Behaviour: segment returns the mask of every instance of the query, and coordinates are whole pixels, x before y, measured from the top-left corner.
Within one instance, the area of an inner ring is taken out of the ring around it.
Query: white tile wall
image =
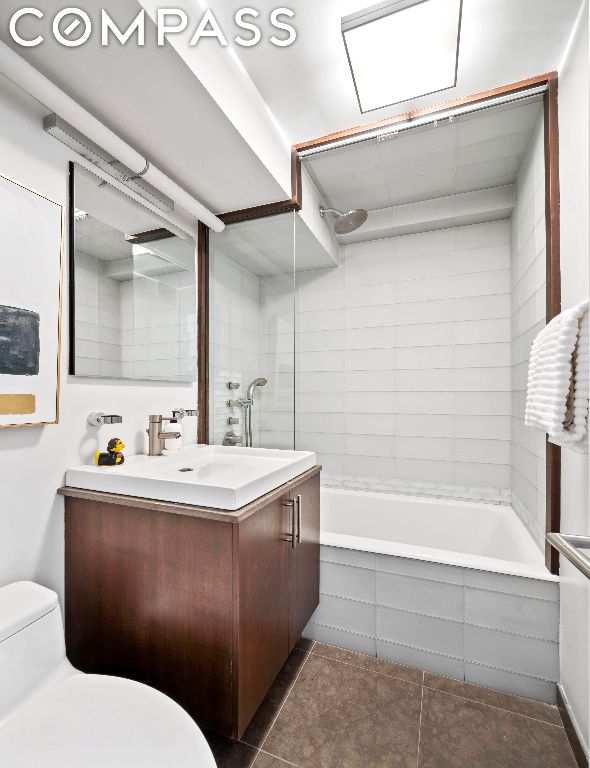
[[[510,393],[511,387],[510,326],[510,228],[506,220],[349,245],[345,247],[340,267],[297,273],[297,329],[298,447],[315,449],[324,466],[327,483],[360,485],[369,477],[376,483],[398,482],[399,489],[505,502],[510,483]],[[276,295],[276,288],[291,291],[290,279],[279,286],[274,278],[262,281],[265,291],[275,291],[275,310],[284,314],[289,308],[289,295]],[[273,333],[267,321],[267,334]]]
[[[558,671],[559,584],[555,581],[531,579],[412,559],[322,545],[320,551],[320,604],[304,632],[305,636],[433,672],[544,701],[554,704]]]
[[[529,353],[533,339],[545,324],[545,273],[546,265],[545,242],[544,135],[543,120],[541,115],[516,183],[516,203],[511,222],[511,379],[512,401],[511,436],[511,475],[512,505],[542,551],[544,547],[546,497],[545,492],[545,435],[540,431],[524,427],[524,414]]]
[[[238,417],[241,424],[230,427],[234,433],[243,436],[243,410],[238,408],[228,409],[227,400],[245,397],[248,384],[255,378],[263,376],[269,380],[267,386],[254,390],[255,405],[252,412],[253,446],[294,448],[295,395],[294,382],[295,360],[294,356],[293,277],[289,275],[278,275],[262,279],[217,250],[213,237],[211,242],[210,297],[210,441],[220,444],[229,428],[227,417]],[[315,351],[309,351],[310,357],[303,362],[308,366],[310,380],[301,380],[304,390],[306,385],[313,389],[324,384],[316,378],[326,374],[336,362],[328,360],[324,369],[317,371],[318,365],[314,359]],[[228,380],[240,383],[241,389],[230,391],[226,388]]]
[[[103,267],[105,262],[78,251],[76,257],[76,270],[75,345],[76,355],[75,370],[78,375],[118,377],[122,374],[120,284],[116,281],[105,277]]]

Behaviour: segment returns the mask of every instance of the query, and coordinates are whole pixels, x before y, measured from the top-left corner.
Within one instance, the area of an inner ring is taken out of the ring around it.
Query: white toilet
[[[145,685],[121,678],[80,673],[66,660],[62,616],[55,592],[31,582],[17,582],[0,588],[0,766],[6,768],[172,768],[216,768],[214,758],[202,733],[187,713],[167,696]]]

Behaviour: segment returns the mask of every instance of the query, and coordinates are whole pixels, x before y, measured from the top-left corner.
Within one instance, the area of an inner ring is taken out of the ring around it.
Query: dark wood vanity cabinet
[[[84,672],[118,675],[144,682],[166,693],[184,707],[200,725],[235,739],[241,736],[319,603],[319,466],[234,513],[71,488],[59,489],[65,498],[65,621],[67,654],[71,662]]]

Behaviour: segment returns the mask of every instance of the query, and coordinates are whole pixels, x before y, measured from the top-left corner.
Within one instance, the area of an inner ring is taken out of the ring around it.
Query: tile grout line
[[[422,675],[422,682],[421,691],[420,708],[419,723],[417,745],[417,760],[416,764],[417,768],[419,768],[420,754],[421,727],[422,723],[423,704],[424,696],[424,685],[425,673],[423,670]]]
[[[319,652],[313,653],[313,655],[348,666],[378,675],[382,677],[399,680],[412,685],[422,686],[422,683],[413,681],[397,675],[392,675],[362,666],[349,661],[345,661],[340,659],[336,659],[330,656],[325,655]],[[373,658],[377,659],[380,657],[374,657],[370,656],[369,658],[373,659]],[[420,670],[416,670],[419,671],[423,674],[425,673]],[[384,658],[380,660],[387,661]],[[393,664],[396,662],[388,662]],[[415,669],[410,667],[407,669]]]
[[[470,698],[429,686],[425,684],[424,687],[441,694],[466,701],[474,704],[510,714],[515,716],[524,718],[536,722],[561,729],[564,725],[559,725],[554,723],[517,712]],[[495,689],[485,689],[496,692]]]
[[[443,691],[438,688],[432,687],[425,682],[426,671],[421,671],[423,678],[423,683],[415,682],[396,675],[391,675],[355,664],[350,661],[344,661],[340,659],[336,659],[330,656],[324,655],[320,652],[316,652],[314,655],[342,664],[349,666],[384,677],[391,678],[413,685],[421,686],[437,692],[496,710],[501,711],[548,725],[559,728],[563,726],[535,717],[517,712],[513,710],[483,702],[476,699],[461,695],[457,693],[451,693],[447,691]],[[526,701],[528,700],[523,697],[516,697]],[[543,704],[543,702],[534,702],[536,703]],[[493,691],[495,689],[485,689]]]
[[[288,699],[308,660],[317,641],[312,641],[312,645],[309,650],[305,654],[305,659],[287,693],[280,707],[272,721],[259,747],[254,747],[257,751],[255,761],[260,753],[265,751],[262,748],[265,744],[269,736],[271,731]],[[247,745],[252,747],[254,745]],[[246,744],[248,742],[242,742]],[[266,754],[272,754],[270,753],[265,753]]]

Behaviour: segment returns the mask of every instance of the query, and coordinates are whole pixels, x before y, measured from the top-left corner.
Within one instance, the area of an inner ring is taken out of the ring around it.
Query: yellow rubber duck
[[[125,445],[120,438],[113,438],[107,443],[107,452],[101,452],[97,450],[95,453],[95,466],[115,466],[124,463],[125,459],[122,452],[125,447]]]

